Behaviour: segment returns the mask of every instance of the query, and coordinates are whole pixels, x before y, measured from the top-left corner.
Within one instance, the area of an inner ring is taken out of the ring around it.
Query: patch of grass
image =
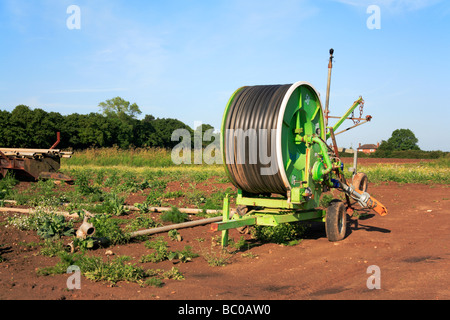
[[[154,228],[160,226],[161,226],[161,224],[154,221],[152,217],[148,214],[144,213],[139,213],[136,217],[132,219],[132,220],[128,225],[127,223],[126,230],[129,232],[133,232],[142,229],[147,229]]]
[[[148,262],[156,263],[161,262],[167,260],[172,260],[176,259],[183,263],[190,261],[194,258],[198,257],[199,255],[193,252],[191,246],[185,246],[183,250],[177,251],[173,251],[169,250],[168,244],[163,237],[158,237],[152,241],[147,241],[144,246],[149,249],[153,249],[154,251],[147,255],[143,255],[140,259],[139,262],[143,263]]]
[[[253,253],[249,251],[249,252],[242,253],[241,256],[247,258],[253,259],[258,257],[258,255]]]
[[[205,204],[207,198],[204,192],[198,189],[196,185],[196,184],[191,183],[190,182],[189,187],[185,193],[185,197],[187,204],[191,204],[197,207],[198,208]]]
[[[151,188],[151,192],[147,197],[145,204],[148,206],[161,206],[163,199],[165,190],[167,185],[167,181],[161,180],[155,180],[149,183],[147,188]]]
[[[9,172],[1,179],[0,180],[0,200],[10,198],[11,194],[11,192],[13,189],[19,182],[11,172]]]
[[[232,198],[233,198],[235,192],[232,190],[233,189],[229,187],[225,190],[218,190],[205,197],[205,199],[204,203],[199,207],[205,210],[221,210],[223,207],[223,200],[228,193],[231,199]],[[221,214],[217,214],[215,215],[219,215]]]
[[[244,237],[242,235],[239,240],[237,242],[232,239],[230,239],[228,240],[228,244],[229,246],[234,248],[238,250],[240,250],[246,246],[248,246],[248,244]]]
[[[151,277],[146,280],[145,280],[144,284],[147,286],[151,286],[159,288],[163,286],[164,285],[163,281],[159,278],[155,277]]]
[[[403,183],[410,183],[431,184],[435,183],[442,184],[450,184],[450,161],[446,158],[443,158],[428,162],[411,163],[403,164],[381,164],[373,166],[360,167],[358,171],[366,173],[371,183],[382,183],[388,181]],[[346,176],[351,180],[351,174],[346,172]]]
[[[164,193],[162,196],[165,200],[166,199],[176,198],[184,196],[184,192],[181,190],[177,190],[179,191],[173,191]]]
[[[120,224],[120,220],[112,218],[112,215],[108,214],[98,214],[88,220],[94,225],[96,231],[95,236],[99,238],[107,238],[112,245],[128,243],[130,239],[130,234],[121,229]]]
[[[323,208],[328,208],[328,207],[330,203],[334,198],[332,194],[328,193],[323,193],[321,197],[319,205]]]
[[[101,257],[87,257],[83,259],[80,268],[87,279],[94,281],[106,281],[112,284],[115,284],[120,281],[125,281],[129,282],[142,283],[146,275],[145,270],[141,267],[139,267],[134,264],[124,263],[131,259],[127,256],[120,256],[110,261],[103,261]]]
[[[69,236],[74,234],[73,225],[72,220],[66,221],[65,217],[61,215],[50,214],[46,214],[41,216],[44,218],[42,219],[37,227],[37,233],[41,238],[46,239],[59,238],[63,236]]]
[[[298,240],[304,232],[306,228],[303,224],[299,223],[286,223],[276,226],[259,226],[257,225],[252,228],[252,233],[253,237],[262,242],[270,242],[280,244],[288,245],[292,245],[298,243],[294,240]]]
[[[180,223],[184,222],[188,220],[188,215],[185,213],[180,212],[178,208],[174,207],[172,207],[172,209],[163,213],[160,217],[161,220],[165,222]]]
[[[170,240],[175,241],[181,241],[181,236],[179,232],[175,229],[171,229],[173,230],[168,231],[168,235],[170,239]]]
[[[120,196],[114,192],[106,193],[100,204],[96,204],[92,205],[87,208],[89,212],[96,213],[110,213],[116,216],[120,216],[126,212],[124,204],[125,198],[124,196]]]
[[[158,148],[148,148],[122,149],[115,147],[110,148],[94,148],[76,152],[76,156],[68,159],[63,159],[63,164],[70,166],[80,165],[81,166],[91,165],[104,166],[116,166],[120,165],[134,167],[166,167],[174,165],[171,159],[171,151],[169,150]]]
[[[174,267],[172,267],[171,270],[166,271],[162,273],[162,277],[165,279],[171,279],[180,281],[185,279],[184,275],[180,272],[178,268]]]
[[[62,240],[55,241],[50,239],[46,239],[43,243],[40,252],[41,255],[49,257],[53,257],[57,256],[63,252],[65,251],[65,246]]]
[[[84,196],[87,196],[96,193],[101,193],[101,189],[97,186],[93,186],[93,185],[90,180],[93,176],[93,173],[89,170],[83,169],[85,170],[77,170],[72,172],[71,175],[74,178],[75,182],[75,190],[79,193]]]
[[[219,241],[217,237],[211,237],[211,244],[209,248],[201,248],[200,254],[208,264],[209,266],[214,267],[221,267],[225,266],[230,263],[231,257],[232,259],[233,254],[228,251],[227,248],[222,248]]]
[[[7,218],[7,224],[23,231],[37,231],[38,235],[44,239],[53,238],[58,238],[62,236],[70,236],[73,232],[73,221],[66,221],[64,216],[55,214],[50,211],[38,210],[34,213],[29,215],[16,215]]]
[[[66,272],[68,267],[74,265],[78,266],[85,277],[90,280],[95,281],[106,281],[115,284],[120,281],[124,281],[142,283],[144,278],[146,277],[146,273],[144,269],[133,264],[125,264],[130,258],[126,256],[121,256],[114,259],[113,260],[103,261],[101,257],[90,257],[80,254],[74,254],[63,252],[59,254],[60,261],[55,266],[37,269],[37,274],[42,275],[61,274]]]
[[[155,240],[151,241],[147,241],[144,245],[145,247],[149,249],[153,249],[154,251],[147,255],[145,255],[140,258],[139,262],[143,263],[148,262],[156,263],[164,261],[168,259],[169,257],[170,252],[168,247],[168,243],[166,241],[165,242],[163,237],[157,237]]]
[[[122,281],[136,283],[142,286],[146,285],[160,287],[163,285],[162,279],[184,280],[184,277],[178,269],[173,267],[172,269],[167,271],[150,269],[146,270],[144,268],[128,262],[131,258],[127,256],[119,256],[113,259],[105,261],[100,257],[90,256],[84,254],[61,252],[57,255],[61,260],[55,265],[50,267],[38,268],[36,272],[41,276],[46,276],[56,274],[62,274],[66,273],[69,266],[78,266],[82,274],[89,280],[96,282],[107,282],[114,285]]]
[[[209,266],[214,267],[221,267],[225,266],[230,263],[230,259],[232,258],[232,254],[225,249],[220,248],[216,249],[212,247],[208,250],[203,250],[201,254],[201,256],[205,259]]]
[[[169,260],[177,259],[181,262],[184,263],[190,261],[194,258],[198,257],[200,255],[192,251],[192,248],[189,246],[185,246],[183,250],[172,252],[169,255]]]

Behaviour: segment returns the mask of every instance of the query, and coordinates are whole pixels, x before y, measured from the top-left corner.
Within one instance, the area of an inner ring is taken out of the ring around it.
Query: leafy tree
[[[29,148],[33,147],[31,143],[30,139],[33,135],[32,131],[29,130],[28,125],[30,123],[33,121],[33,114],[31,110],[28,106],[22,105],[18,105],[11,113],[9,124],[6,134],[10,136],[8,147],[23,148]]]
[[[159,137],[158,137],[161,141],[160,147],[168,148],[172,148],[180,142],[171,140],[173,132],[177,129],[185,129],[189,131],[191,135],[191,141],[193,141],[193,130],[188,126],[182,122],[176,119],[166,118],[159,119],[159,118],[152,121],[153,126],[155,129]]]
[[[6,147],[8,146],[10,142],[9,140],[10,138],[8,133],[10,120],[10,114],[8,111],[4,111],[0,110],[0,146]]]
[[[160,134],[156,130],[153,124],[155,119],[155,117],[151,115],[146,115],[143,120],[138,123],[136,129],[136,136],[140,146],[147,147],[158,147],[162,146],[163,142]]]
[[[125,100],[120,97],[115,97],[115,98],[107,100],[104,102],[99,103],[99,107],[102,109],[104,116],[118,116],[122,120],[128,120],[129,118],[134,119],[142,113],[137,104],[135,103],[131,104],[130,102]]]
[[[418,140],[412,131],[408,129],[398,129],[393,132],[391,137],[388,139],[387,144],[389,144],[381,149],[394,150],[392,151],[401,150],[420,150],[417,144]]]
[[[125,100],[120,97],[115,97],[99,104],[99,106],[103,111],[103,115],[112,119],[118,119],[117,144],[122,148],[127,148],[131,146],[139,146],[140,142],[136,129],[139,122],[136,117],[142,113],[137,104],[135,103],[131,104],[130,102]]]
[[[11,112],[0,110],[0,146],[5,147],[40,148],[49,148],[56,141],[56,132],[61,132],[61,141],[57,148],[63,149],[70,148],[77,150],[93,147],[112,147],[116,145],[123,149],[131,146],[140,147],[153,147],[172,148],[180,142],[171,140],[172,134],[176,129],[187,129],[191,136],[192,144],[194,140],[194,132],[189,126],[176,119],[156,119],[151,115],[147,115],[141,120],[136,118],[141,112],[136,104],[131,104],[119,97],[117,97],[98,104],[102,108],[103,113],[78,114],[76,113],[64,116],[56,112],[47,112],[41,109],[32,109],[24,105],[19,105]],[[203,125],[203,133],[212,127],[208,125]]]

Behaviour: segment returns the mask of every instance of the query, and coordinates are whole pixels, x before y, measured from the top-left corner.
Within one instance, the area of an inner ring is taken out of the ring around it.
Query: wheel
[[[364,173],[358,173],[354,175],[352,180],[352,184],[354,188],[362,192],[366,192],[368,188],[368,178],[366,174]]]
[[[339,200],[334,200],[330,202],[330,203],[327,209],[327,213],[326,218],[325,227],[328,240],[333,242],[343,240],[346,234],[347,217],[344,203]]]

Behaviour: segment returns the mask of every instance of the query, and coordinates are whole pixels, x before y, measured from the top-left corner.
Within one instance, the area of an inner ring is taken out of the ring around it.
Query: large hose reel
[[[289,197],[292,190],[303,188],[302,193],[306,193],[311,200],[319,187],[323,174],[330,165],[321,160],[321,153],[327,152],[324,141],[326,137],[322,106],[320,100],[319,95],[312,85],[306,82],[299,82],[289,85],[270,85],[242,87],[233,94],[229,101],[224,114],[222,124],[222,142],[223,158],[229,178],[236,187],[249,194],[278,194]]]
[[[354,185],[347,182],[344,173],[343,163],[340,159],[335,139],[336,131],[346,119],[354,120],[353,111],[359,106],[361,111],[364,101],[361,97],[355,101],[348,111],[332,126],[328,126],[329,113],[328,107],[331,70],[334,50],[330,50],[329,72],[325,112],[322,108],[319,94],[311,84],[305,82],[283,85],[266,85],[241,87],[233,93],[226,106],[222,121],[221,132],[221,150],[226,172],[230,180],[238,190],[236,199],[237,211],[230,220],[230,200],[227,194],[224,200],[223,213],[223,221],[212,225],[212,230],[222,231],[222,245],[226,246],[228,242],[228,230],[235,228],[241,229],[254,225],[275,226],[284,223],[312,220],[325,222],[327,236],[330,241],[340,241],[346,236],[346,207],[348,213],[353,211],[350,198],[357,200],[362,207],[372,209],[381,215],[387,214],[387,210],[382,204],[365,192],[366,183],[361,191],[359,182],[353,181]],[[337,188],[344,192],[346,197],[346,205],[341,200],[333,200],[327,209],[319,207],[321,194],[332,188]],[[346,131],[371,120],[369,115],[365,121],[357,123]],[[330,146],[326,142],[330,137],[333,142]],[[355,168],[354,177],[358,176]],[[355,152],[355,164],[357,159]]]

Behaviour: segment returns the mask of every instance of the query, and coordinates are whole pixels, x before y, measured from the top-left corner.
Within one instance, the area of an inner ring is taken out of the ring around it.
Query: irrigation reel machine
[[[237,209],[234,215],[230,216],[230,201],[227,195],[224,200],[222,221],[212,224],[212,231],[222,231],[222,246],[227,246],[229,229],[239,228],[243,229],[252,225],[275,226],[284,223],[312,220],[325,222],[326,236],[331,241],[338,241],[344,239],[346,233],[347,213],[352,214],[355,201],[362,207],[372,209],[382,216],[387,214],[387,208],[367,193],[367,175],[357,172],[357,152],[354,152],[353,176],[350,183],[344,176],[344,166],[339,156],[339,150],[334,136],[371,120],[370,116],[362,118],[364,100],[360,96],[342,117],[329,117],[329,96],[334,49],[331,49],[328,70],[327,92],[325,110],[323,110],[319,94],[312,85],[306,82],[299,82],[288,85],[268,85],[240,87],[229,99],[223,117],[221,131],[221,146],[223,161],[228,176],[238,190],[236,200]],[[325,210],[319,204],[322,193],[329,191],[334,188],[345,193],[345,201],[334,199]],[[340,132],[335,132],[347,118],[353,120],[354,125]],[[328,118],[338,118],[337,122],[332,126],[328,126]],[[359,107],[360,117],[354,117],[354,110]]]

